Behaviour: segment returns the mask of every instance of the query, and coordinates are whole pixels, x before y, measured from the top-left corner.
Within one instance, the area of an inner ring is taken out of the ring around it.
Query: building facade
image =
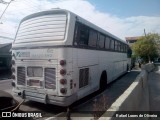
[[[126,41],[130,46],[136,42],[138,40],[139,40],[140,37],[143,37],[141,36],[138,36],[134,37],[125,37]]]

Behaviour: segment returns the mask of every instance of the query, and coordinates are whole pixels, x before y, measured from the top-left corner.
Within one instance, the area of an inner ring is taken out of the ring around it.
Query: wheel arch
[[[105,89],[107,85],[108,80],[107,82],[108,75],[107,77],[107,71],[105,70],[104,69],[101,73],[99,84],[99,89]]]

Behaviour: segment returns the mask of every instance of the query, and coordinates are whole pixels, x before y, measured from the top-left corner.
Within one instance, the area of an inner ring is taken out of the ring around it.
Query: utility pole
[[[2,0],[0,0],[0,3],[4,4],[8,4],[7,5],[5,9],[2,14],[1,13],[0,20],[1,20],[5,12],[9,6],[10,4],[13,0],[9,1],[11,2],[6,2]]]
[[[144,28],[144,33],[146,38],[146,32]]]

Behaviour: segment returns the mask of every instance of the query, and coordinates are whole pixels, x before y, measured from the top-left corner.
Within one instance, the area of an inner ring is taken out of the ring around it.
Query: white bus
[[[109,83],[114,80],[121,75],[125,73],[130,65],[130,58],[127,57],[128,44],[124,41],[118,38],[84,19],[77,15],[69,11],[61,9],[54,9],[52,10],[44,11],[32,14],[24,18],[20,23],[12,48],[12,68],[13,74],[12,76],[13,80],[12,84],[14,93],[17,94],[23,98],[34,101],[62,106],[69,106],[74,102],[96,91],[105,87]]]

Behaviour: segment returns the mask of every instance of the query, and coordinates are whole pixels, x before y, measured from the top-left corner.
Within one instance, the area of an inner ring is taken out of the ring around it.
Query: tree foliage
[[[158,56],[160,52],[160,36],[158,34],[150,33],[145,36],[143,36],[137,40],[137,42],[132,46],[133,52],[137,57],[141,57],[145,62],[149,62],[154,60],[154,58],[158,57]]]

